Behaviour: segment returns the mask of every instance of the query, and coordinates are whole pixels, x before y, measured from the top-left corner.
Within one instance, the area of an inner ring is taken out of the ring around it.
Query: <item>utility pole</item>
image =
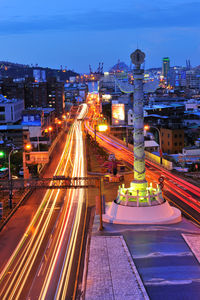
[[[128,149],[128,126],[126,126],[126,146]]]
[[[99,205],[99,210],[100,220],[100,224],[99,231],[102,231],[103,230],[103,226],[102,213],[102,177],[100,177],[99,180],[99,202],[100,200]]]

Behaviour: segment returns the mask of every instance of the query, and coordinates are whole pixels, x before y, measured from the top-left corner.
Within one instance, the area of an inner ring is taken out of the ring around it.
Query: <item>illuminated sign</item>
[[[109,102],[109,100],[113,97],[111,95],[107,94],[103,94],[102,97],[102,101],[103,99],[106,103],[106,101]]]
[[[125,122],[125,108],[124,104],[120,103],[117,103],[117,101],[113,101],[112,104],[112,124],[115,125],[123,125]]]

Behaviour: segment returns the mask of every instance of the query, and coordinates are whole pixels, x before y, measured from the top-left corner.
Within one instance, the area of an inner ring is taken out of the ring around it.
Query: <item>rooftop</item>
[[[157,143],[153,140],[147,140],[144,142],[145,148],[148,147],[158,147],[159,146],[158,143]]]
[[[8,99],[1,94],[0,95],[0,104],[2,104],[15,103],[19,101],[24,101],[21,99],[15,99],[17,98]]]

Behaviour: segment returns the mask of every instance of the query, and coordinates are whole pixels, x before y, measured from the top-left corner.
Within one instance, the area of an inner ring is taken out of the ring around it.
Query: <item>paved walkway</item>
[[[183,237],[193,253],[197,259],[200,264],[200,235],[198,234],[182,234]]]
[[[128,249],[122,236],[92,236],[91,240],[88,270],[85,300],[148,300],[149,298],[135,266]]]

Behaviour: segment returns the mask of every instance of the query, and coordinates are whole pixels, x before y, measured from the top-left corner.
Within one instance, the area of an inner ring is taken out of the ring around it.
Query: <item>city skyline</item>
[[[125,4],[120,1],[109,0],[109,2],[102,0],[100,8],[97,2],[87,0],[83,4],[80,0],[75,3],[67,3],[63,0],[56,2],[52,0],[39,3],[34,2],[28,3],[23,0],[16,2],[12,0],[8,3],[2,1],[0,5],[3,17],[0,22],[1,49],[0,60],[29,64],[37,64],[45,67],[60,68],[60,65],[81,73],[89,71],[88,64],[92,66],[93,72],[98,68],[98,62],[104,62],[104,70],[109,70],[119,59],[130,65],[129,53],[134,49],[139,48],[146,52],[146,68],[162,66],[162,58],[166,56],[170,57],[171,65],[185,65],[186,59],[191,59],[191,66],[199,66],[200,44],[200,38],[198,34],[200,23],[198,15],[200,3],[186,0],[168,1],[150,3],[145,0],[133,4],[131,0],[127,0]]]

